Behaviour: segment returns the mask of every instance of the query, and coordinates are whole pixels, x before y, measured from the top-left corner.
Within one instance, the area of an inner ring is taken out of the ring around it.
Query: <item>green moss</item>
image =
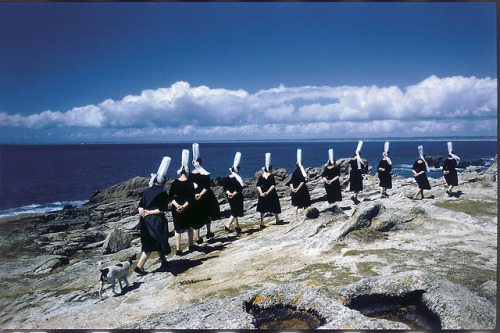
[[[379,265],[379,263],[373,262],[358,262],[357,265],[359,272],[364,277],[374,276],[379,275],[371,268],[374,266]]]
[[[211,293],[203,296],[203,298],[193,300],[192,303],[198,303],[208,299],[216,298],[217,299],[227,299],[235,297],[245,293],[249,291],[250,290],[255,289],[255,286],[243,285],[236,288],[229,288]]]
[[[483,201],[460,200],[462,201],[444,201],[436,202],[434,205],[442,208],[458,212],[466,213],[470,215],[477,216],[497,216],[497,200],[495,199],[491,201],[481,200]]]
[[[346,252],[345,252],[343,256],[345,257],[346,256],[358,256],[363,253],[363,251],[355,250],[350,250]]]

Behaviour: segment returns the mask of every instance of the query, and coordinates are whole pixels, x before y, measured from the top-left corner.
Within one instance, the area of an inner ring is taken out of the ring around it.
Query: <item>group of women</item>
[[[171,161],[170,157],[164,157],[156,174],[152,174],[148,188],[144,191],[139,205],[141,242],[142,246],[140,258],[134,270],[138,274],[143,275],[147,273],[143,269],[145,263],[153,251],[157,251],[162,262],[160,269],[164,269],[166,264],[165,255],[171,252],[168,240],[169,231],[165,213],[168,209],[168,204],[171,203],[171,210],[174,223],[174,230],[177,256],[183,254],[180,246],[182,233],[187,232],[188,236],[189,252],[199,247],[194,244],[194,235],[192,231],[196,230],[196,243],[202,243],[203,239],[199,235],[199,229],[206,225],[207,231],[206,235],[208,239],[213,238],[214,234],[211,230],[211,220],[220,214],[218,201],[210,187],[210,174],[202,166],[202,161],[199,155],[199,144],[193,144],[193,156],[192,163],[194,168],[191,173],[188,165],[189,157],[189,150],[183,150],[181,166],[177,172],[179,177],[172,182],[168,194],[163,190],[166,183],[166,174]]]
[[[188,232],[188,251],[196,249],[193,231],[196,231],[196,242],[200,244],[204,241],[199,235],[200,228],[207,226],[206,239],[214,238],[214,234],[211,230],[211,220],[220,214],[219,204],[210,186],[210,174],[202,166],[202,161],[199,155],[199,145],[195,143],[193,147],[193,172],[188,168],[189,150],[183,150],[181,167],[177,172],[180,176],[172,182],[168,194],[163,189],[166,182],[166,175],[171,159],[164,157],[156,174],[152,174],[148,188],[144,191],[139,205],[141,241],[142,245],[141,256],[134,271],[141,275],[147,274],[142,267],[153,251],[157,251],[164,269],[167,262],[164,256],[171,252],[168,240],[169,231],[165,213],[170,202],[174,226],[177,256],[183,254],[180,248],[181,233]],[[266,152],[265,165],[256,185],[258,192],[257,210],[260,214],[260,229],[265,228],[264,217],[266,213],[274,214],[277,224],[280,224],[279,216],[281,209],[279,198],[276,189],[276,182],[272,173],[271,154]],[[238,218],[244,216],[243,197],[244,182],[239,175],[241,154],[237,152],[230,170],[230,175],[224,179],[223,186],[230,208],[231,215],[225,227],[225,232],[231,232],[234,223],[234,232],[241,233]],[[299,208],[305,209],[311,205],[311,199],[306,183],[308,178],[302,163],[302,151],[297,149],[297,167],[287,184],[291,190],[291,202],[296,216]],[[327,201],[331,204],[342,200],[340,177],[340,166],[336,164],[332,148],[328,152],[328,161],[321,175],[325,187]],[[359,204],[358,195],[363,187],[363,174],[365,167],[360,155],[363,142],[359,141],[354,157],[348,161],[350,168],[349,179],[350,191],[354,192],[350,199]],[[383,156],[377,167],[381,198],[388,197],[387,190],[392,188],[392,163],[389,156],[389,142],[385,142]],[[417,199],[419,195],[424,198],[423,191],[431,188],[426,174],[429,170],[423,151],[423,146],[418,146],[419,158],[414,164],[412,168],[418,187],[417,191],[413,199]],[[452,143],[448,142],[449,158],[444,162],[443,171],[448,186],[447,193],[451,196],[453,187],[458,185],[456,167],[458,158],[452,150]]]

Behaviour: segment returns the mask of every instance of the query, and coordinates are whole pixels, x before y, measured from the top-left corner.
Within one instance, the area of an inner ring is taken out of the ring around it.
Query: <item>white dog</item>
[[[99,292],[99,296],[102,300],[102,293],[104,286],[106,282],[110,283],[114,294],[118,294],[115,290],[115,283],[117,279],[119,283],[122,291],[124,289],[120,280],[124,280],[126,288],[129,284],[127,278],[131,264],[130,261],[118,263],[118,264],[102,269],[100,269],[101,263],[99,260],[99,269],[101,273],[100,280],[101,284]]]

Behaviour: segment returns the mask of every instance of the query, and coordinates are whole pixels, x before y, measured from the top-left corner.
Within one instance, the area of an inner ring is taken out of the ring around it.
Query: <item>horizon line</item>
[[[157,144],[172,144],[191,143],[195,142],[202,143],[263,143],[267,142],[271,143],[288,142],[354,142],[358,141],[371,142],[378,142],[391,141],[395,142],[414,141],[445,141],[449,140],[460,141],[497,141],[497,136],[442,136],[438,137],[398,137],[382,139],[383,138],[342,138],[320,139],[311,138],[293,139],[259,139],[223,140],[216,139],[212,140],[208,139],[200,140],[182,140],[160,141],[145,141],[141,142],[133,141],[118,141],[82,142],[62,142],[58,143],[54,142],[40,143],[0,143],[0,146],[33,146],[56,145],[99,145],[126,144],[130,145]]]

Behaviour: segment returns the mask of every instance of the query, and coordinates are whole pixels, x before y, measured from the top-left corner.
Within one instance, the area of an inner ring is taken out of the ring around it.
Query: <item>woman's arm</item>
[[[296,189],[296,193],[297,192],[303,187],[305,183],[303,182],[302,181]]]
[[[207,191],[206,187],[205,189],[204,187],[203,190],[199,193],[195,195],[195,199],[197,200],[201,199],[201,198]]]
[[[179,213],[181,212],[188,207],[189,203],[187,200],[183,205],[181,205],[178,203],[177,203],[175,199],[173,201],[172,199],[172,204],[174,205],[176,209]]]
[[[267,195],[275,189],[275,185],[273,185],[268,189],[268,191],[264,193]]]
[[[267,195],[267,191],[266,193],[263,192],[261,187],[259,185],[257,188],[259,192],[259,195],[263,197],[264,197]]]
[[[161,214],[165,212],[157,208],[149,210],[145,209],[142,209],[142,212],[140,212],[140,215],[144,217],[150,215],[152,215]]]

